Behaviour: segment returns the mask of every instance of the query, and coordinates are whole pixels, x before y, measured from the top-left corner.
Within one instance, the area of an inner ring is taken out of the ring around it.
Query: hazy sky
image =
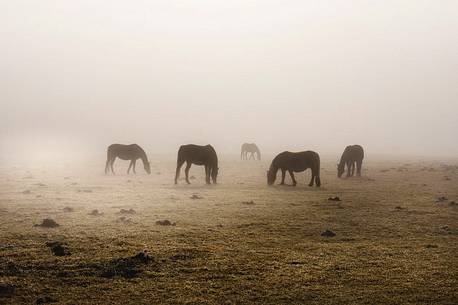
[[[69,150],[80,152],[104,150],[109,143],[138,143],[153,152],[173,152],[183,143],[212,143],[220,152],[238,152],[241,143],[255,141],[268,152],[311,149],[324,153],[340,152],[346,144],[360,143],[373,153],[458,154],[458,0],[336,1],[199,0],[187,1],[128,1],[0,0],[0,155],[23,154],[34,152],[59,154]]]

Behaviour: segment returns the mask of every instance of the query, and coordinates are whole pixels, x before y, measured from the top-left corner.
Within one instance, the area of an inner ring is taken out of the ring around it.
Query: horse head
[[[272,169],[272,166],[267,172],[267,182],[270,187],[273,183],[274,183],[276,179],[276,175],[277,171]]]
[[[340,178],[344,172],[345,170],[345,163],[343,162],[341,162],[337,164],[337,174],[338,178]]]
[[[144,162],[144,167],[145,171],[149,174],[151,174],[151,171],[150,162]]]

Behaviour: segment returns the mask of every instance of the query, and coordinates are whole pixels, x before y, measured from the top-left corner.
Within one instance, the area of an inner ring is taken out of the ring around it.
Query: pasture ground
[[[70,165],[44,168],[3,166],[0,170],[0,304],[30,304],[51,302],[66,304],[458,304],[458,162],[366,160],[362,178],[336,179],[334,162],[322,162],[322,188],[308,188],[309,172],[296,175],[298,187],[267,186],[265,173],[270,161],[240,161],[233,157],[221,157],[219,184],[204,186],[203,168],[193,166],[190,174],[196,177],[188,187],[182,179],[178,186],[173,185],[174,156],[152,162],[152,176],[143,172],[141,162],[137,164],[137,175],[125,175],[128,162],[115,162],[116,176],[103,174],[104,162],[76,170]],[[54,256],[46,242],[59,241],[71,255]],[[60,226],[53,228],[34,227],[46,218],[54,219]],[[335,237],[320,236],[324,230],[334,231]],[[155,224],[161,220],[169,220],[172,225]],[[342,201],[328,201],[338,195]]]

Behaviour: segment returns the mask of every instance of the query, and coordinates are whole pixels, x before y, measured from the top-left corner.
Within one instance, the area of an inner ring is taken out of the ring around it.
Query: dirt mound
[[[197,194],[194,194],[189,198],[194,200],[199,199],[203,199],[203,197],[202,197]]]
[[[65,212],[72,212],[75,210],[73,208],[69,207],[64,207],[63,210]]]
[[[37,298],[36,303],[37,304],[43,304],[54,303],[58,302],[57,300],[49,296],[44,296]]]
[[[100,216],[104,214],[100,212],[96,209],[93,210],[88,214],[94,216]]]
[[[150,256],[143,252],[139,252],[139,253],[131,257],[115,259],[110,261],[102,267],[101,277],[110,278],[118,277],[129,278],[134,278],[143,271],[143,267],[149,263],[154,262],[154,258],[150,257]]]
[[[117,222],[120,222],[126,224],[134,224],[134,223],[131,218],[128,218],[124,216],[123,216],[119,218],[118,218]]]
[[[122,214],[136,214],[136,211],[135,210],[131,208],[132,209],[121,209],[119,213]]]
[[[333,237],[337,235],[332,231],[328,230],[326,230],[320,234],[322,235],[320,236],[327,237]]]
[[[89,189],[83,189],[81,190],[81,189],[76,191],[79,193],[82,193],[80,192],[85,193],[92,193],[93,191]]]
[[[0,283],[0,298],[9,297],[10,297],[14,294],[15,290],[15,287],[9,284]]]
[[[71,254],[67,248],[61,242],[57,241],[49,241],[51,242],[46,242],[45,246],[49,247],[53,255],[58,256],[66,256],[71,255]]]
[[[177,224],[170,222],[170,221],[166,219],[167,220],[160,220],[156,221],[156,225],[167,226],[174,226]]]
[[[328,201],[341,201],[340,197],[336,196],[334,197],[330,197],[329,196]]]
[[[252,199],[251,201],[243,201],[242,204],[249,205],[255,205],[255,203]]]
[[[45,220],[44,218],[41,224],[37,224],[34,226],[37,226],[47,228],[55,228],[60,226],[59,224],[52,219],[50,218],[46,218]]]
[[[443,202],[449,200],[444,196],[440,196],[442,197],[438,197],[436,201],[436,203]]]

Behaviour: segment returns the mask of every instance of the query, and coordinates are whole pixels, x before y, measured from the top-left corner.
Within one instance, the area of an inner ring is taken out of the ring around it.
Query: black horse
[[[310,180],[309,186],[313,186],[314,182],[317,187],[321,186],[320,173],[320,158],[318,153],[312,151],[294,152],[285,151],[277,155],[273,160],[267,173],[267,179],[268,185],[272,185],[275,182],[278,169],[281,169],[282,173],[282,180],[280,184],[284,185],[286,171],[288,171],[290,175],[293,182],[293,186],[296,186],[297,183],[294,176],[293,172],[300,172],[304,171],[309,168],[311,169],[312,173],[311,182]]]
[[[189,176],[189,170],[192,164],[205,166],[206,182],[208,184],[210,184],[210,176],[214,184],[218,183],[217,182],[218,168],[218,160],[216,152],[211,145],[202,146],[191,144],[180,146],[178,151],[177,162],[176,174],[175,179],[175,185],[177,183],[182,165],[186,162],[187,164],[185,169],[186,181],[190,185],[188,174]]]
[[[257,160],[261,160],[261,155],[260,151],[258,147],[255,143],[244,143],[241,147],[241,160],[254,159],[254,155],[256,152],[257,157]],[[250,157],[248,159],[248,153],[250,153]]]
[[[356,167],[357,176],[361,176],[362,163],[364,156],[364,152],[363,148],[359,145],[351,145],[346,147],[341,157],[340,161],[338,165],[338,172],[337,174],[340,179],[345,170],[345,165],[347,165],[347,177],[353,176],[355,171],[355,163]]]
[[[117,157],[123,160],[130,160],[131,162],[127,171],[128,175],[132,167],[135,174],[136,173],[135,169],[136,161],[141,158],[145,170],[149,175],[151,172],[150,167],[150,163],[149,163],[145,152],[139,145],[135,144],[126,145],[120,144],[113,144],[108,147],[107,152],[107,158],[105,170],[106,175],[111,167],[112,174],[114,174],[113,166],[114,162]]]

